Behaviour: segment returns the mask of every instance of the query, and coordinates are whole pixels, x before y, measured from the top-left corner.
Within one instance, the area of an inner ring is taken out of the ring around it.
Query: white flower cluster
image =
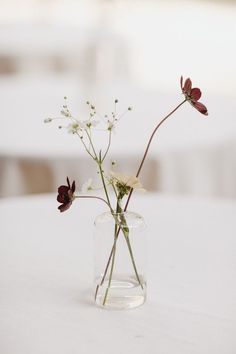
[[[83,132],[83,130],[87,130],[93,127],[95,127],[100,123],[97,121],[92,121],[90,120],[80,121],[76,119],[73,119],[75,120],[66,127],[68,133],[76,134],[75,133]]]
[[[117,98],[114,102],[114,111],[108,116],[107,114],[103,116],[99,115],[96,110],[96,107],[88,101],[86,103],[89,109],[88,115],[87,119],[81,119],[73,116],[67,105],[67,97],[64,97],[65,102],[60,112],[61,115],[58,117],[51,118],[47,118],[43,121],[46,123],[52,122],[54,120],[62,120],[67,123],[64,125],[59,124],[58,128],[67,130],[67,132],[75,135],[80,138],[81,142],[83,146],[86,151],[90,156],[98,165],[98,173],[104,178],[103,174],[102,165],[109,151],[111,145],[112,135],[117,122],[119,121],[126,112],[131,110],[131,106],[122,114],[117,115],[117,105],[118,101]],[[93,140],[94,135],[91,130],[101,130],[105,132],[108,137],[104,150],[97,151],[96,147]]]
[[[117,98],[114,103],[115,103],[114,112],[112,112],[110,118],[107,114],[103,117],[97,114],[95,106],[88,101],[86,103],[89,107],[89,118],[85,120],[81,120],[74,117],[71,113],[68,107],[67,102],[67,97],[64,97],[65,102],[60,113],[62,117],[51,118],[47,118],[43,121],[46,123],[49,123],[56,119],[69,119],[70,123],[64,126],[59,124],[59,129],[64,128],[69,132],[67,133],[78,134],[81,138],[84,131],[89,131],[97,126],[102,125],[101,130],[107,131],[110,133],[115,130],[115,127],[117,123],[123,116],[126,112],[131,110],[133,108],[129,107],[126,111],[119,115],[117,115],[116,110],[116,106],[118,102]],[[99,117],[99,119],[95,119],[95,117]]]
[[[112,171],[110,171],[110,175],[113,181],[114,179],[115,183],[118,182],[133,189],[139,190],[141,191],[145,191],[145,190],[142,185],[138,178],[134,176],[131,176],[119,173],[116,173]]]
[[[123,196],[124,195],[129,193],[131,189],[133,189],[144,192],[145,190],[142,185],[138,178],[136,176],[132,176],[126,175],[120,173],[116,173],[112,171],[110,171],[110,182],[116,189],[118,193],[119,194]]]

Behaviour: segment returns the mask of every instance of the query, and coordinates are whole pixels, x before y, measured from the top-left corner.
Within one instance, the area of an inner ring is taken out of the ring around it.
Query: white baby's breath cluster
[[[67,101],[67,97],[65,95],[64,99],[64,103],[60,112],[61,117],[49,117],[44,120],[45,123],[49,123],[55,120],[59,120],[68,121],[68,124],[64,125],[59,125],[58,128],[64,128],[70,133],[74,134],[78,134],[81,136],[84,131],[89,131],[94,128],[99,126],[99,129],[110,131],[114,130],[117,123],[124,115],[127,111],[131,111],[133,108],[129,107],[121,114],[117,114],[117,106],[118,102],[117,98],[114,102],[114,111],[110,115],[106,114],[103,116],[97,113],[95,105],[94,105],[88,101],[86,103],[89,108],[88,116],[87,119],[82,120],[74,116],[71,112],[68,107]]]
[[[62,120],[65,125],[59,124],[58,129],[65,129],[68,133],[77,135],[80,139],[86,151],[98,165],[98,174],[101,176],[102,186],[95,187],[91,178],[84,182],[79,195],[89,195],[93,192],[98,190],[104,188],[107,195],[107,200],[109,204],[108,188],[111,186],[114,193],[115,191],[116,198],[120,200],[133,189],[144,191],[142,186],[137,177],[133,176],[123,175],[124,174],[114,172],[114,168],[116,164],[116,161],[112,160],[111,165],[111,171],[107,173],[104,170],[103,163],[107,155],[111,145],[112,135],[118,122],[127,112],[133,110],[130,106],[122,113],[118,115],[117,110],[118,99],[114,99],[114,110],[109,114],[102,115],[98,113],[95,105],[88,101],[86,103],[89,109],[87,119],[80,119],[75,117],[71,112],[68,106],[67,97],[64,97],[64,103],[60,112],[60,117],[46,118],[43,122],[49,123],[55,120]],[[93,143],[92,132],[95,130],[102,130],[108,134],[108,139],[107,146],[104,151],[100,150],[97,152]]]

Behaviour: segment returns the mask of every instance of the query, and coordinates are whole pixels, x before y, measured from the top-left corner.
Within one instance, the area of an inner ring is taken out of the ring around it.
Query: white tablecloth
[[[236,328],[236,256],[236,203],[230,201],[208,200],[181,198],[174,199],[156,195],[135,196],[129,207],[145,216],[149,229],[149,252],[148,297],[147,303],[138,309],[126,311],[108,311],[95,307],[92,302],[92,222],[96,214],[103,211],[103,206],[96,201],[77,201],[68,212],[61,214],[56,210],[57,205],[54,194],[42,196],[1,200],[0,205],[1,226],[0,247],[0,352],[4,354],[82,354],[105,353],[194,354],[236,354],[235,332]]]

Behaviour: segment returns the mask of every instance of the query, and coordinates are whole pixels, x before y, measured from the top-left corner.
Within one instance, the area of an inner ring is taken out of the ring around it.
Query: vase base
[[[100,307],[107,309],[118,310],[135,308],[141,306],[145,302],[146,298],[146,286],[145,282],[141,282],[142,286],[134,279],[125,277],[120,277],[112,280],[110,288],[108,286],[108,281],[105,281],[101,287],[101,285],[97,286],[95,303]],[[98,281],[97,284],[101,284]]]

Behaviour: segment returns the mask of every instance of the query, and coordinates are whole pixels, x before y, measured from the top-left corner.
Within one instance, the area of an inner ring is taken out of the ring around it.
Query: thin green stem
[[[111,211],[113,212],[113,209],[112,209],[108,193],[106,186],[106,185],[103,173],[102,165],[100,161],[99,160],[98,164],[101,178],[103,186],[107,201],[109,205]]]
[[[155,134],[162,124],[181,106],[187,101],[185,100],[178,105],[167,115],[158,123],[151,135],[146,148],[142,159],[140,165],[136,174],[136,177],[138,177],[140,173],[142,168],[148,152],[153,138]],[[101,285],[102,285],[106,276],[111,260],[114,250],[114,246],[113,244],[108,260],[100,286]],[[133,192],[133,189],[131,189],[124,208],[124,211],[126,211],[131,197]],[[118,238],[121,228],[121,227],[120,226],[117,232],[117,236]],[[99,285],[98,284],[96,291],[95,297],[96,299],[96,296]],[[131,245],[127,247],[132,250]]]
[[[77,135],[80,139],[87,153],[94,159],[95,159],[95,156],[93,156],[87,147],[84,141],[83,142],[83,137],[80,136],[78,132],[76,132]]]
[[[94,146],[92,142],[92,140],[89,133],[88,132],[86,128],[85,130],[86,134],[88,138],[92,149],[95,157],[97,160],[97,154],[95,150]]]
[[[86,129],[85,131],[90,142],[91,146],[92,149],[95,157],[94,159],[97,163],[99,168],[101,178],[103,186],[107,201],[107,205],[108,205],[111,211],[112,213],[113,211],[113,209],[112,209],[108,193],[106,186],[105,180],[104,178],[102,166],[102,162],[100,157],[99,155],[99,160],[93,144],[90,136]]]
[[[107,204],[110,209],[110,206],[105,199],[101,198],[102,197],[92,196],[85,195],[81,196],[76,196],[73,198],[84,199],[97,199],[102,201]]]
[[[114,242],[111,250],[111,251],[109,255],[108,262],[107,262],[105,270],[102,278],[100,284],[97,285],[95,293],[95,302],[96,300],[97,294],[99,287],[103,285],[108,269],[111,261],[112,255],[113,257],[114,249]]]
[[[90,136],[86,129],[86,133],[90,142],[93,151],[94,153],[96,163],[97,162],[99,169],[102,182],[104,190],[106,196],[107,202],[111,211],[113,212],[113,209],[112,209],[108,193],[106,186],[106,185],[103,173],[102,162],[100,154],[99,155],[99,160],[93,144]]]
[[[128,236],[126,237],[125,237],[129,251],[131,258],[132,263],[135,273],[137,279],[139,284],[143,290],[143,284],[141,282],[137,269],[134,258],[132,248],[130,242],[129,236]]]
[[[118,194],[115,187],[113,182],[111,182],[111,185],[113,189],[114,193],[116,197],[117,198],[118,198]]]
[[[103,162],[105,159],[110,148],[111,142],[111,130],[110,128],[109,133],[108,145],[103,157],[101,162]]]
[[[105,294],[103,302],[103,306],[105,306],[105,305],[107,298],[109,290],[111,286],[112,277],[113,273],[115,259],[116,251],[116,244],[118,235],[117,234],[118,224],[116,218],[115,219],[114,237],[114,241],[112,249],[113,249],[112,256],[112,262],[111,267],[108,284]],[[116,214],[118,213],[120,208],[119,203],[119,199],[117,199]],[[104,281],[105,277],[103,280]]]
[[[142,284],[138,273],[133,254],[132,249],[129,238],[129,229],[127,225],[126,220],[124,216],[122,216],[122,209],[120,206],[120,200],[118,199],[117,201],[116,214],[120,213],[121,217],[122,226],[121,227],[120,223],[114,215],[114,218],[116,223],[115,226],[114,241],[111,252],[110,251],[109,259],[104,272],[100,285],[98,284],[96,288],[95,295],[95,299],[96,301],[97,293],[99,288],[104,282],[111,260],[112,261],[110,273],[109,277],[108,286],[106,290],[103,302],[103,305],[105,305],[109,290],[111,283],[114,266],[115,257],[116,249],[116,244],[118,237],[118,235],[121,228],[122,230],[127,244],[131,259],[135,274],[138,282],[142,289],[143,289],[143,284]]]
[[[126,220],[123,214],[121,214],[121,220],[123,225],[125,225],[125,227],[122,227],[122,229],[125,239],[127,244],[131,259],[135,274],[139,284],[143,290],[143,286],[140,280],[140,279],[135,262],[129,237],[129,230],[128,226],[126,222]],[[117,239],[119,234],[119,230],[118,231],[117,234]],[[120,225],[119,229],[121,228],[121,226]]]
[[[117,234],[117,224],[115,224],[114,237],[113,249],[112,258],[111,268],[108,283],[108,285],[106,289],[105,295],[103,301],[103,306],[105,306],[109,290],[110,290],[112,278],[114,266],[115,260],[116,250]]]
[[[174,112],[184,104],[187,100],[186,99],[183,101],[178,105],[168,114],[159,122],[153,131],[150,137],[146,148],[142,159],[136,174],[136,177],[138,177],[141,171],[146,158],[148,152],[152,141],[155,134],[160,127]],[[126,211],[131,197],[133,192],[133,189],[131,189],[124,208],[124,211]]]
[[[89,142],[89,152],[91,148],[92,135],[91,137],[91,130],[92,129],[88,128]]]

